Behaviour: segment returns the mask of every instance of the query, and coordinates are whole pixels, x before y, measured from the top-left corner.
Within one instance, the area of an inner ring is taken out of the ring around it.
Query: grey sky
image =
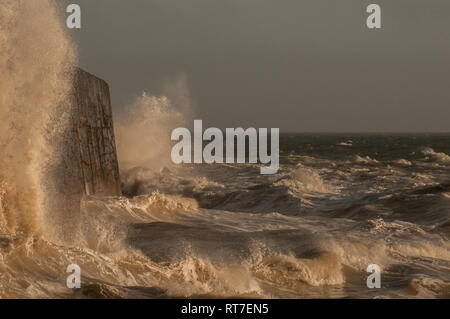
[[[80,66],[104,79],[110,84],[114,109],[117,115],[129,101],[144,90],[153,95],[159,95],[166,80],[181,74],[186,75],[191,96],[197,108],[196,117],[204,120],[206,126],[229,127],[278,127],[284,132],[353,131],[450,131],[450,0],[371,0],[127,0],[73,0],[82,6],[83,28],[79,31],[71,31],[79,45]],[[371,3],[381,4],[383,29],[374,31],[366,28],[366,6]]]

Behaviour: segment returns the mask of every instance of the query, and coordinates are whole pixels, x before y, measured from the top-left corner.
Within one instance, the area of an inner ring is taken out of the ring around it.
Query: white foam
[[[428,159],[443,163],[450,163],[450,156],[442,152],[437,152],[433,150],[435,149],[429,148],[425,148],[422,150],[422,154],[426,155]]]

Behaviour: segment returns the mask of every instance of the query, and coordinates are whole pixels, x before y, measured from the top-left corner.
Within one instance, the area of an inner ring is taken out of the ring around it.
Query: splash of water
[[[154,169],[159,169],[171,165],[170,154],[171,147],[170,142],[170,136],[173,129],[181,126],[185,126],[192,117],[193,108],[190,100],[185,77],[181,75],[173,82],[166,85],[164,96],[158,97],[149,95],[145,92],[139,97],[128,107],[126,115],[118,119],[115,127],[119,161],[121,168],[144,167]]]
[[[59,150],[58,139],[65,131],[65,121],[68,117],[66,112],[72,83],[71,71],[76,59],[75,48],[65,33],[57,2],[52,0],[3,0],[0,9],[0,123],[0,207],[0,233],[27,234],[38,233],[44,221],[46,208],[50,195],[46,190],[53,164],[57,159]],[[61,120],[54,121],[55,117]]]

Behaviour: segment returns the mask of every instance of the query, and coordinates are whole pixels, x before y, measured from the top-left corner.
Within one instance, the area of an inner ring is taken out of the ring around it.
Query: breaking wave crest
[[[437,162],[446,163],[450,163],[450,156],[446,154],[441,152],[437,152],[431,148],[425,148],[422,150],[422,154],[426,155],[429,159]]]
[[[313,168],[303,166],[302,164],[299,164],[293,171],[289,173],[289,177],[287,179],[283,179],[279,182],[275,183],[275,185],[280,185],[280,184],[288,186],[292,190],[299,194],[308,193],[331,193],[336,192],[335,187],[325,182],[320,175],[318,171]]]

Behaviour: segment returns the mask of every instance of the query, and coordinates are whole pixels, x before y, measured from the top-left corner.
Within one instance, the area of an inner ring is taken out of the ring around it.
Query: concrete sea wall
[[[74,98],[72,118],[72,127],[69,136],[69,143],[65,161],[66,170],[64,183],[67,191],[76,197],[86,195],[109,195],[113,196],[121,194],[118,162],[117,157],[109,87],[106,82],[78,68],[74,78]]]

